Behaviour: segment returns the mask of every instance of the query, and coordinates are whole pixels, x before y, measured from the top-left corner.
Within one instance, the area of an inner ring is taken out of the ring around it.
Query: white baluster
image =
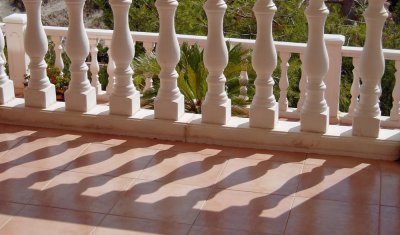
[[[99,42],[99,40],[97,39],[93,39],[89,40],[90,44],[90,48],[91,60],[90,65],[91,79],[91,83],[92,87],[94,87],[96,91],[96,94],[98,94],[102,93],[101,83],[99,81],[99,75],[100,67],[98,61],[97,54],[98,56],[98,50],[97,46]]]
[[[29,107],[46,108],[55,103],[56,99],[55,87],[50,82],[46,71],[47,65],[44,59],[48,49],[48,41],[41,20],[41,0],[23,0],[27,13],[27,25],[25,35],[25,46],[26,52],[30,58],[30,62],[29,67],[31,75],[28,86],[24,91],[25,101],[25,105]]]
[[[391,110],[390,116],[390,120],[395,121],[399,121],[400,119],[400,61],[396,61],[395,64],[396,71],[395,75],[396,81],[395,86],[393,90],[393,106]]]
[[[272,23],[274,15],[277,9],[273,1],[271,0],[258,0],[253,8],[257,21],[257,36],[253,53],[253,57],[252,61],[254,69],[257,73],[257,77],[255,83],[256,91],[250,110],[250,127],[270,128],[270,129],[274,128],[278,120],[278,106],[273,93],[274,80],[272,78],[272,74],[277,65],[277,55],[272,35]]]
[[[202,105],[202,122],[216,124],[226,124],[231,117],[231,100],[229,99],[225,90],[225,86],[226,78],[223,72],[228,63],[228,52],[223,33],[223,18],[227,8],[225,1],[221,0],[207,0],[203,7],[206,12],[208,21],[208,33],[206,45],[204,52],[204,63],[209,73],[207,78],[208,88],[205,99]]]
[[[66,41],[66,51],[68,56],[71,60],[71,64],[70,68],[71,74],[71,81],[65,95],[66,110],[82,112],[86,112],[95,107],[96,105],[96,90],[91,86],[87,75],[88,67],[85,61],[89,53],[89,41],[84,27],[83,18],[83,9],[85,0],[65,0],[67,7],[69,19],[69,24]]]
[[[14,89],[14,85],[12,80],[10,80],[6,73],[5,65],[6,63],[6,58],[4,54],[4,49],[5,45],[4,36],[1,27],[0,28],[0,105],[4,104],[10,101],[15,98]]]
[[[64,63],[63,61],[62,54],[64,50],[63,46],[63,42],[64,38],[61,36],[53,36],[51,38],[54,44],[55,58],[55,62],[54,66],[60,70],[60,75],[63,76]]]
[[[239,82],[241,87],[240,88],[240,92],[239,99],[244,100],[242,101],[247,101],[249,98],[247,93],[248,91],[247,87],[249,78],[248,77],[248,72],[244,70],[242,72],[241,70],[240,78]]]
[[[353,57],[353,68],[354,66],[353,73],[353,80],[351,88],[351,102],[349,107],[348,116],[352,117],[354,114],[355,108],[358,102],[359,102],[360,86],[359,64],[360,59],[357,57]]]
[[[108,83],[106,89],[106,94],[110,96],[114,88],[115,80],[114,74],[115,68],[115,63],[112,57],[111,46],[111,40],[107,40],[106,39],[105,44],[108,48],[108,62],[107,69],[108,79]]]
[[[284,112],[286,112],[288,108],[288,101],[287,96],[289,83],[288,74],[289,63],[288,62],[291,56],[291,53],[287,52],[280,52],[281,64],[281,75],[279,84],[280,90],[280,95],[278,103],[279,103],[279,111]]]
[[[156,5],[159,16],[160,24],[160,32],[157,44],[156,52],[157,56],[157,61],[161,68],[159,76],[160,78],[160,87],[154,103],[155,117],[159,119],[178,120],[184,113],[184,98],[177,85],[177,81],[178,75],[175,68],[179,61],[180,57],[180,47],[176,36],[174,19],[176,10],[178,3],[176,0],[157,0]]]
[[[364,13],[364,17],[366,21],[367,29],[366,39],[361,57],[360,66],[360,75],[362,82],[360,90],[360,100],[356,107],[353,120],[353,135],[358,136],[371,137],[376,138],[379,136],[380,126],[380,119],[381,113],[379,105],[379,98],[381,90],[379,84],[384,73],[385,67],[385,62],[382,47],[382,30],[388,14],[384,6],[385,0],[370,0],[367,8]]]
[[[300,94],[299,100],[297,104],[297,112],[301,112],[306,96],[306,92],[307,78],[304,67],[305,56],[302,52],[300,55],[301,67],[301,76],[299,84],[299,88]]]
[[[140,108],[140,95],[134,86],[132,77],[133,73],[133,70],[130,65],[134,57],[135,49],[128,23],[128,18],[129,8],[133,0],[109,0],[113,11],[114,21],[114,29],[111,48],[112,52],[112,56],[115,62],[116,68],[114,74],[115,78],[114,89],[110,97],[110,113],[117,115],[125,115],[130,116],[136,113]]]
[[[324,81],[329,68],[329,60],[324,38],[324,25],[329,11],[324,2],[324,0],[310,0],[309,5],[305,11],[309,27],[308,34],[308,41],[305,56],[304,66],[306,74],[308,78],[306,88],[307,95],[301,111],[300,119],[301,123],[301,130],[305,131],[321,133],[325,133],[327,130],[329,122],[329,110],[324,95],[326,88]]]
[[[145,76],[145,86],[143,89],[143,93],[150,92],[154,90],[153,85],[153,78],[152,80],[153,74],[149,73],[146,73]],[[155,45],[155,43],[151,42],[144,42],[143,45],[145,49],[147,57],[148,55],[149,57],[152,53]]]

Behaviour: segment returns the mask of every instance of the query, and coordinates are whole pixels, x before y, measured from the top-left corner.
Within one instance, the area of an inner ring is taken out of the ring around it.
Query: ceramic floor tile
[[[168,235],[186,235],[190,228],[190,225],[179,224],[175,223],[170,223],[140,219],[131,218],[108,215],[95,231],[91,235],[153,235],[159,235],[163,234]]]
[[[355,205],[342,202],[323,200],[302,198],[296,197],[288,222],[285,235],[338,235],[356,235],[360,234],[367,235],[371,234],[375,235],[378,234],[379,212],[379,206],[375,205]]]
[[[0,228],[5,224],[15,215],[24,208],[25,205],[24,204],[20,204],[5,202],[0,202]],[[1,230],[0,233],[1,235]]]
[[[370,170],[362,169],[325,167],[313,165],[305,165],[303,171],[301,178],[297,195],[301,197],[314,198],[348,202],[370,204],[379,204],[380,184],[380,172],[375,170]]]
[[[398,162],[383,162],[381,166],[382,172],[382,179],[381,184],[382,182],[381,195],[381,205],[390,206],[400,207],[400,163]]]
[[[279,162],[283,162],[302,163],[306,158],[307,153],[291,152],[280,151],[268,150],[253,149],[243,148],[230,148],[224,147],[223,151],[219,154],[233,158],[244,158],[251,159],[266,160]]]
[[[104,215],[84,212],[79,212],[61,209],[30,206],[26,206],[23,210],[0,230],[0,234],[15,235],[52,235],[56,234],[71,235],[88,235],[100,222]]]
[[[19,132],[7,133],[0,133],[0,157],[8,151],[16,147],[17,147],[18,143],[22,141],[25,137],[29,136],[30,135],[23,131]]]
[[[307,159],[305,160],[305,164],[308,165],[329,166],[341,168],[361,168],[363,169],[368,168],[370,169],[375,168],[379,168],[380,162],[379,160],[375,160],[359,158],[344,156],[325,155],[319,154],[313,154],[311,153],[307,155]]]
[[[107,213],[119,199],[132,181],[131,179],[123,178],[116,178],[98,175],[94,175],[72,172],[64,172],[57,176],[50,184],[31,200],[31,204],[55,207],[85,211],[103,213]]]
[[[391,235],[400,234],[400,222],[399,224],[400,218],[400,208],[393,207],[389,207],[381,206],[380,217],[380,235]]]
[[[123,216],[157,220],[189,224],[193,223],[201,208],[208,196],[211,190],[208,188],[202,188],[188,185],[172,184],[168,184],[161,182],[138,180],[132,185],[132,187],[115,206],[112,211],[111,214]]]
[[[34,196],[39,194],[41,189],[42,189],[53,179],[60,173],[59,171],[49,170],[43,170],[18,166],[14,166],[6,167],[2,166],[4,167],[0,167],[0,201],[6,201],[20,203],[26,203]]]
[[[212,186],[216,183],[218,176],[222,170],[227,160],[227,158],[216,155],[207,155],[189,152],[185,152],[181,153],[173,151],[165,151],[156,155],[151,162],[143,172],[141,178],[151,180],[155,180],[167,182],[192,185],[206,187]]]
[[[272,234],[249,232],[236,230],[224,229],[212,228],[197,226],[193,226],[188,235],[272,235]]]
[[[261,160],[243,159],[236,158],[229,160],[226,167],[220,177],[218,187],[237,190],[276,194],[287,195],[295,193],[299,182],[301,172],[303,165],[294,163],[281,163]]]
[[[78,141],[67,141],[48,138],[41,138],[27,137],[15,148],[4,154],[0,159],[0,164],[5,165],[20,165],[28,167],[46,169],[56,169],[60,170],[64,168],[82,152],[88,145]]]
[[[251,192],[247,192],[227,190],[213,191],[195,222],[195,226],[201,226],[224,229],[232,229],[251,232],[279,234],[283,234],[286,223],[289,213],[291,205],[293,201],[293,197],[268,194],[263,194]]]
[[[66,169],[72,171],[93,174],[100,174],[121,177],[138,178],[145,167],[146,167],[153,157],[158,151],[153,149],[113,146],[101,144],[91,144],[84,152],[69,165]]]

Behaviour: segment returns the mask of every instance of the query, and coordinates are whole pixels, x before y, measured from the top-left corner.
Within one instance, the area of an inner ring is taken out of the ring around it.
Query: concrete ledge
[[[265,149],[350,156],[374,159],[395,160],[400,157],[400,129],[388,130],[382,128],[379,138],[353,137],[350,126],[342,126],[330,125],[326,134],[309,133],[300,131],[300,122],[293,122],[279,121],[277,127],[272,130],[249,127],[249,119],[233,117],[226,125],[205,124],[201,122],[201,115],[185,113],[179,121],[171,121],[154,119],[154,111],[142,109],[133,116],[129,117],[110,115],[108,106],[98,105],[89,112],[84,113],[65,111],[64,103],[59,102],[47,109],[26,108],[23,99],[15,99],[6,105],[0,105],[0,122],[4,123],[71,130],[75,130],[107,134],[113,134],[200,143],[204,143],[240,147],[247,147]]]

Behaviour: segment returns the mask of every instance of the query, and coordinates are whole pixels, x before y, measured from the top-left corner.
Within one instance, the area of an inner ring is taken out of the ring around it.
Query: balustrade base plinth
[[[51,83],[49,86],[41,90],[36,90],[28,88],[30,87],[25,88],[24,93],[25,101],[26,99],[25,105],[28,107],[38,108],[42,108],[44,109],[56,103],[56,95],[55,86]]]
[[[380,117],[371,118],[361,117],[353,117],[353,127],[352,132],[353,136],[368,137],[375,138],[379,137],[380,127],[381,121]]]
[[[276,125],[278,121],[278,105],[276,104],[275,106],[271,108],[261,107],[251,107],[250,110],[249,115],[250,119],[249,124],[250,122],[250,127],[257,128],[273,129]]]
[[[301,113],[300,118],[301,127],[301,131],[307,132],[322,133],[326,133],[329,125],[329,110],[327,110],[321,113]]]
[[[202,122],[205,123],[211,124],[224,125],[230,120],[231,116],[231,101],[229,98],[228,100],[225,104],[216,106],[218,105],[204,103],[201,108],[202,114]]]
[[[182,94],[179,98],[172,101],[157,99],[157,97],[154,103],[155,117],[157,119],[172,120],[176,121],[185,113],[184,97]]]
[[[136,91],[133,95],[126,97],[124,97],[113,95],[110,96],[110,114],[115,115],[127,116],[131,116],[133,115],[140,110],[140,93]]]
[[[9,80],[4,83],[5,84],[0,85],[0,104],[4,104],[10,101],[15,98],[14,90],[14,86],[13,81]]]
[[[64,95],[66,104],[65,106],[67,111],[87,112],[91,109],[95,107],[97,103],[96,98],[96,91],[92,86],[89,90],[83,93],[78,93],[67,90]]]

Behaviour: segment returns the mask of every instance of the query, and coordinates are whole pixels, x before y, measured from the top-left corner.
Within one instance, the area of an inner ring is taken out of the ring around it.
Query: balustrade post
[[[115,80],[114,74],[115,68],[115,63],[112,57],[111,46],[111,40],[107,40],[106,39],[105,44],[108,48],[108,62],[107,66],[108,82],[106,89],[106,94],[110,96],[114,88]]]
[[[25,76],[28,72],[29,57],[25,54],[24,35],[26,27],[27,19],[26,14],[13,14],[2,19],[5,24],[6,23],[5,31],[7,46],[7,51],[9,70],[9,77],[14,83],[15,94],[19,95],[23,94],[24,88]]]
[[[201,108],[202,112],[202,122],[205,123],[218,124],[223,125],[227,123],[231,117],[231,100],[229,99],[225,90],[225,86],[226,78],[223,72],[228,63],[228,52],[223,33],[223,18],[227,8],[225,1],[221,0],[207,0],[204,6],[208,21],[208,32],[206,45],[204,51],[204,62],[205,66],[208,71],[208,75],[207,79],[208,89],[206,96]]]
[[[301,76],[299,84],[299,88],[300,94],[299,100],[297,104],[297,112],[300,113],[304,104],[305,99],[306,97],[306,93],[307,77],[306,75],[304,66],[305,56],[302,52],[300,55],[301,67]]]
[[[382,30],[388,14],[384,6],[385,0],[370,0],[367,8],[364,13],[364,17],[366,22],[367,28],[366,40],[364,46],[361,56],[360,65],[360,75],[362,83],[360,90],[360,99],[355,111],[353,119],[353,135],[376,138],[379,136],[380,128],[380,119],[381,113],[379,105],[380,87],[380,82],[385,70],[385,61],[382,48]]]
[[[41,0],[23,0],[27,13],[27,25],[25,33],[25,46],[26,52],[30,58],[30,62],[29,66],[30,72],[30,77],[28,85],[25,89],[24,93],[25,101],[25,105],[29,107],[42,108],[47,108],[56,102],[56,97],[55,86],[50,83],[46,70],[47,65],[44,59],[48,49],[48,43],[47,36],[44,30],[41,19]]]
[[[180,49],[178,40],[175,31],[175,12],[179,2],[175,0],[157,0],[156,5],[159,16],[160,24],[160,31],[156,49],[157,61],[161,68],[159,76],[160,78],[160,87],[158,91],[158,94],[154,102],[155,118],[160,119],[177,120],[185,113],[184,98],[179,89],[177,84],[178,74],[175,69],[180,59]]]
[[[393,90],[393,106],[391,110],[390,116],[390,120],[395,121],[399,121],[400,119],[400,60],[396,61],[395,62],[395,66],[396,70],[395,77],[396,80],[394,89]]]
[[[83,9],[85,0],[65,0],[68,12],[69,20],[69,24],[66,41],[66,50],[67,54],[71,60],[71,64],[70,68],[71,74],[71,81],[65,95],[66,110],[82,112],[86,112],[95,107],[97,103],[96,98],[96,91],[90,84],[87,73],[88,67],[85,61],[89,53],[89,40],[84,27],[83,18]]]
[[[353,80],[351,88],[351,102],[349,107],[348,116],[352,117],[354,114],[356,106],[359,101],[360,87],[360,81],[359,68],[360,58],[356,57],[353,57],[353,61],[352,61],[354,69],[353,70]]]
[[[136,89],[133,83],[133,70],[130,65],[134,57],[135,51],[135,46],[133,42],[128,22],[129,12],[129,8],[133,0],[110,0],[114,18],[114,29],[111,46],[112,54],[116,67],[114,73],[115,79],[114,88],[110,97],[110,114],[133,116],[140,108],[140,94]]]
[[[99,74],[100,68],[97,56],[98,56],[98,50],[97,45],[99,44],[99,40],[97,39],[91,39],[90,41],[89,39],[90,47],[91,61],[90,65],[91,79],[91,83],[92,87],[94,87],[96,91],[96,94],[98,94],[102,93],[102,89],[101,84],[99,81]]]
[[[54,43],[55,58],[55,62],[54,66],[60,70],[60,75],[63,76],[64,63],[63,61],[62,54],[64,49],[63,46],[63,42],[64,38],[61,36],[55,36],[51,38]]]
[[[4,54],[4,50],[5,44],[4,37],[1,27],[0,29],[0,105],[4,104],[10,101],[15,98],[14,89],[14,84],[12,80],[10,80],[6,73],[5,65],[6,63],[6,58]]]
[[[327,103],[324,96],[326,88],[324,81],[329,68],[329,60],[324,38],[324,28],[326,19],[329,11],[324,2],[324,0],[310,0],[307,8],[305,12],[309,26],[308,35],[308,41],[305,56],[304,66],[307,77],[306,93],[307,92],[305,102],[300,113],[301,130],[310,132],[325,133],[327,130],[329,123],[329,111]]]
[[[273,1],[271,0],[258,0],[253,8],[253,11],[256,17],[257,23],[257,35],[252,57],[253,67],[257,74],[257,77],[255,81],[256,92],[249,112],[250,120],[250,127],[268,128],[270,129],[274,128],[278,120],[278,105],[273,93],[274,80],[272,78],[272,74],[277,65],[277,55],[272,34],[272,24],[273,18],[277,9]]]
[[[329,69],[325,79],[326,87],[326,93],[325,91],[326,100],[329,110],[330,118],[331,122],[336,123],[339,121],[339,108],[340,86],[341,82],[342,62],[342,48],[346,38],[342,35],[338,35],[328,34],[324,36],[328,53],[329,59]]]
[[[288,101],[287,96],[289,84],[288,73],[289,64],[288,62],[291,56],[291,53],[287,52],[280,52],[281,64],[281,75],[279,83],[280,91],[280,96],[278,101],[279,105],[279,111],[284,112],[286,112],[288,108]]]

